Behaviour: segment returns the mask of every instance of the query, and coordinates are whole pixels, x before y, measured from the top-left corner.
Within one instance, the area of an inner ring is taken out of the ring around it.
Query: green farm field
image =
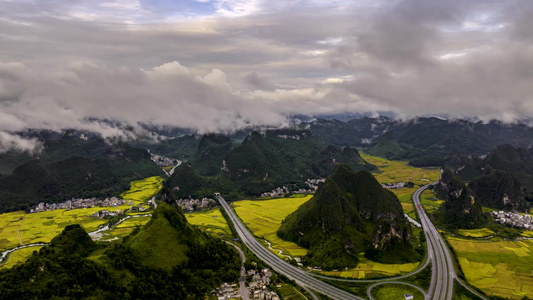
[[[0,266],[0,268],[10,268],[16,265],[23,263],[32,255],[33,251],[40,251],[38,250],[42,248],[42,246],[38,246],[34,247],[29,247],[17,250],[11,253],[9,259],[5,264]]]
[[[410,286],[403,285],[399,284],[385,284],[376,287],[372,290],[372,294],[375,299],[384,300],[396,300],[405,299],[403,294],[409,294],[414,296],[413,299],[424,299],[424,295],[418,290]]]
[[[365,279],[388,276],[392,276],[401,275],[413,271],[420,263],[394,264],[384,264],[368,260],[363,253],[358,254],[359,262],[356,268],[345,271],[334,271],[328,272],[326,271],[320,272],[324,275],[330,276],[352,278]]]
[[[463,236],[468,237],[478,238],[491,236],[495,232],[487,228],[481,228],[479,229],[474,229],[468,230],[464,229],[460,229],[456,232],[459,232],[457,233]]]
[[[67,210],[58,210],[27,214],[23,211],[19,211],[6,213],[0,215],[0,250],[5,250],[13,248],[21,244],[27,244],[39,242],[49,242],[68,225],[78,223],[88,232],[96,230],[100,226],[108,221],[88,217],[93,213],[103,209],[108,209],[113,211],[118,210],[122,211],[131,207],[128,205],[123,205],[118,207],[108,208],[96,207],[92,208]],[[131,183],[131,189],[121,195],[124,199],[131,200],[136,204],[144,203],[160,190],[162,178],[157,176],[135,181]],[[129,234],[139,222],[148,222],[140,218],[134,218],[109,232],[103,240],[115,239]],[[22,258],[26,254],[30,255],[32,251],[17,250],[11,257],[6,266],[10,266],[11,258],[21,256]],[[20,241],[18,233],[20,231]]]
[[[411,181],[418,185],[424,185],[435,181],[439,179],[439,170],[436,168],[419,168],[408,165],[408,161],[392,161],[379,157],[367,155],[362,153],[360,156],[368,162],[377,166],[381,173],[374,173],[374,175],[380,183],[394,183]]]
[[[455,251],[462,269],[466,277],[471,284],[482,290],[487,294],[514,299],[521,299],[525,296],[531,298],[533,295],[533,240],[511,241],[500,240],[478,241],[448,237],[448,240]]]
[[[311,199],[312,195],[308,195],[304,197],[280,198],[268,200],[257,200],[259,201],[246,200],[238,201],[233,203],[233,207],[240,218],[255,235],[271,242],[273,248],[282,250],[284,255],[299,256],[303,256],[307,254],[307,249],[301,247],[294,243],[283,240],[276,235],[283,219],[291,213],[297,210],[299,206]]]
[[[133,201],[135,205],[145,203],[161,189],[161,184],[164,179],[158,176],[151,177],[131,182],[129,190],[119,196],[124,199]]]
[[[185,214],[188,222],[199,227],[199,228],[212,234],[217,236],[224,237],[231,237],[231,231],[225,219],[218,208],[210,210],[197,212]]]

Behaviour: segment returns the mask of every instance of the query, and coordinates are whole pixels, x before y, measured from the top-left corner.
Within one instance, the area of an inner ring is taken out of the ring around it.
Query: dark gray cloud
[[[55,130],[70,128],[95,131],[109,138],[133,135],[107,123],[87,120],[103,119],[114,120],[133,126],[140,122],[163,126],[182,126],[204,131],[226,131],[249,125],[284,125],[289,114],[326,114],[342,112],[394,111],[400,115],[445,114],[456,117],[496,118],[507,121],[533,117],[533,103],[531,35],[533,4],[526,0],[492,1],[455,0],[447,1],[406,0],[402,1],[337,1],[315,0],[298,1],[230,0],[205,2],[213,11],[192,11],[184,5],[168,7],[157,6],[164,2],[64,0],[45,1],[21,0],[17,1],[0,1],[0,43],[0,136],[3,140],[0,152],[19,144],[21,149],[31,149],[33,141],[17,140],[13,133],[28,128],[43,128]]]

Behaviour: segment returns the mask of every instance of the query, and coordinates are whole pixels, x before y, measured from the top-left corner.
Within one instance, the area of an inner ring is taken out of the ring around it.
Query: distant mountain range
[[[316,139],[309,131],[292,129],[269,130],[263,133],[253,132],[248,135],[242,143],[233,143],[227,136],[211,134],[202,136],[199,141],[188,139],[187,142],[198,146],[197,151],[187,163],[177,169],[167,182],[168,186],[174,190],[177,196],[181,197],[206,195],[218,190],[223,193],[232,189],[250,196],[258,196],[262,193],[283,185],[293,185],[299,187],[306,187],[304,181],[309,178],[323,178],[332,172],[337,163],[345,163],[358,170],[376,170],[375,166],[364,161],[355,148],[347,147],[341,149],[334,146],[327,146]]]
[[[0,156],[0,164],[7,162],[13,162],[13,157],[19,157],[18,164],[11,172],[0,177],[0,212],[26,209],[41,202],[51,203],[64,201],[73,198],[116,196],[128,189],[131,181],[162,174],[161,169],[150,160],[150,155],[145,149],[135,148],[123,143],[111,145],[99,138],[81,139],[76,135],[65,133],[62,137],[44,140],[44,151],[37,157],[19,153],[8,153]]]
[[[298,125],[307,129],[318,139],[327,144],[342,146],[364,147],[374,154],[394,159],[408,159],[413,166],[440,166],[453,155],[462,154],[468,155],[477,154],[486,154],[503,144],[508,144],[518,147],[530,148],[533,144],[533,128],[524,124],[507,124],[497,121],[486,123],[461,120],[446,120],[433,117],[429,118],[420,118],[404,121],[385,117],[371,118],[365,117],[344,122],[336,120],[317,119],[308,123],[302,123]]]

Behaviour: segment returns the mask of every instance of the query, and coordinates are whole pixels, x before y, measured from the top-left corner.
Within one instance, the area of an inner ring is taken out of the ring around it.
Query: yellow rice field
[[[469,282],[489,295],[493,295],[515,299],[520,299],[526,296],[533,297],[533,240],[513,241],[477,241],[447,237],[450,243],[456,252],[462,269]]]
[[[308,195],[304,197],[284,198],[279,198],[268,200],[262,200],[258,201],[246,200],[234,202],[233,207],[240,218],[255,235],[271,242],[273,248],[282,250],[284,255],[299,256],[303,256],[307,253],[307,249],[301,247],[294,243],[283,240],[276,235],[283,219],[291,213],[298,209],[300,205],[308,201],[313,195]]]
[[[218,208],[210,210],[197,212],[185,214],[186,217],[189,223],[197,226],[201,229],[207,231],[207,232],[221,237],[225,236],[230,237],[231,233],[230,229],[225,219]]]

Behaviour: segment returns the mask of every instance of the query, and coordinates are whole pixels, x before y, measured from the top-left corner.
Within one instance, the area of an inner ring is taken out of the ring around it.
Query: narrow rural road
[[[309,288],[313,290],[321,293],[333,299],[340,300],[348,300],[352,299],[363,300],[364,298],[359,297],[343,290],[333,286],[311,276],[305,271],[289,264],[268,250],[256,240],[240,221],[224,199],[220,195],[216,195],[222,207],[227,213],[233,224],[239,236],[245,245],[256,255],[275,270],[293,280],[299,285],[305,288]]]
[[[244,300],[250,300],[248,293],[248,289],[246,287],[245,280],[246,274],[246,270],[244,266],[244,262],[246,261],[246,257],[245,254],[237,245],[227,242],[229,244],[236,248],[240,255],[241,259],[241,272],[239,282],[239,291],[243,299]]]

